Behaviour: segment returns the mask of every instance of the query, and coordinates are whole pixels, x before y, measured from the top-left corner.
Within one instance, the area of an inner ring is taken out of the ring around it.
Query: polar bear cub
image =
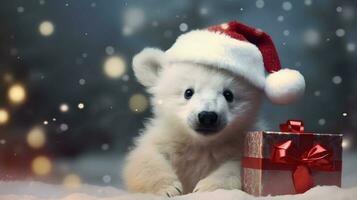
[[[242,153],[243,132],[256,126],[257,122],[256,118],[261,102],[262,92],[243,79],[234,75],[227,71],[210,66],[185,62],[168,62],[163,51],[156,49],[145,49],[133,58],[133,70],[139,82],[146,87],[151,96],[151,102],[154,116],[146,125],[140,136],[136,138],[134,147],[127,156],[123,172],[124,182],[129,191],[172,196],[194,192],[212,191],[218,189],[241,189],[240,161]]]

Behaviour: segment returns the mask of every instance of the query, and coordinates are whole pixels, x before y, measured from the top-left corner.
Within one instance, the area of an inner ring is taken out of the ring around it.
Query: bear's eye
[[[232,92],[230,90],[226,89],[223,91],[223,96],[224,96],[227,102],[232,102],[234,97]]]
[[[187,99],[187,100],[191,98],[193,96],[194,92],[195,91],[191,88],[190,88],[186,90],[184,94],[185,99]]]

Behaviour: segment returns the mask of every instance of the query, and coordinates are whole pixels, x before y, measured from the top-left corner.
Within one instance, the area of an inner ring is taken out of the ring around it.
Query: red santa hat
[[[170,49],[165,52],[169,61],[176,62],[192,62],[211,66],[227,70],[235,74],[244,78],[257,87],[265,91],[266,95],[273,103],[282,104],[286,104],[291,102],[302,96],[305,90],[305,82],[304,78],[298,71],[289,69],[281,69],[279,58],[273,42],[270,36],[258,29],[253,28],[236,21],[230,21],[232,22],[210,27],[204,30],[194,30],[184,34],[179,37]]]

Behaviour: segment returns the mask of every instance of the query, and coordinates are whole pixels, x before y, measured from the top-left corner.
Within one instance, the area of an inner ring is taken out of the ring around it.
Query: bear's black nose
[[[216,124],[218,119],[218,115],[215,112],[203,111],[198,114],[198,118],[199,122],[202,127],[211,127]]]

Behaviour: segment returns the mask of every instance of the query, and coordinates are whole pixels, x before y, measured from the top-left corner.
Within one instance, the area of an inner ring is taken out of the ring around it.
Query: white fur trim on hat
[[[265,88],[265,92],[267,96],[273,103],[280,104],[287,104],[292,102],[296,100],[304,94],[305,88],[305,79],[298,71],[289,69],[282,69],[267,76]]]
[[[265,70],[262,55],[258,48],[255,45],[248,42],[235,39],[221,33],[204,30],[195,30],[180,36],[171,48],[166,51],[165,53],[169,62],[190,62],[208,65],[227,70],[246,79],[258,88],[264,89],[265,81]]]

